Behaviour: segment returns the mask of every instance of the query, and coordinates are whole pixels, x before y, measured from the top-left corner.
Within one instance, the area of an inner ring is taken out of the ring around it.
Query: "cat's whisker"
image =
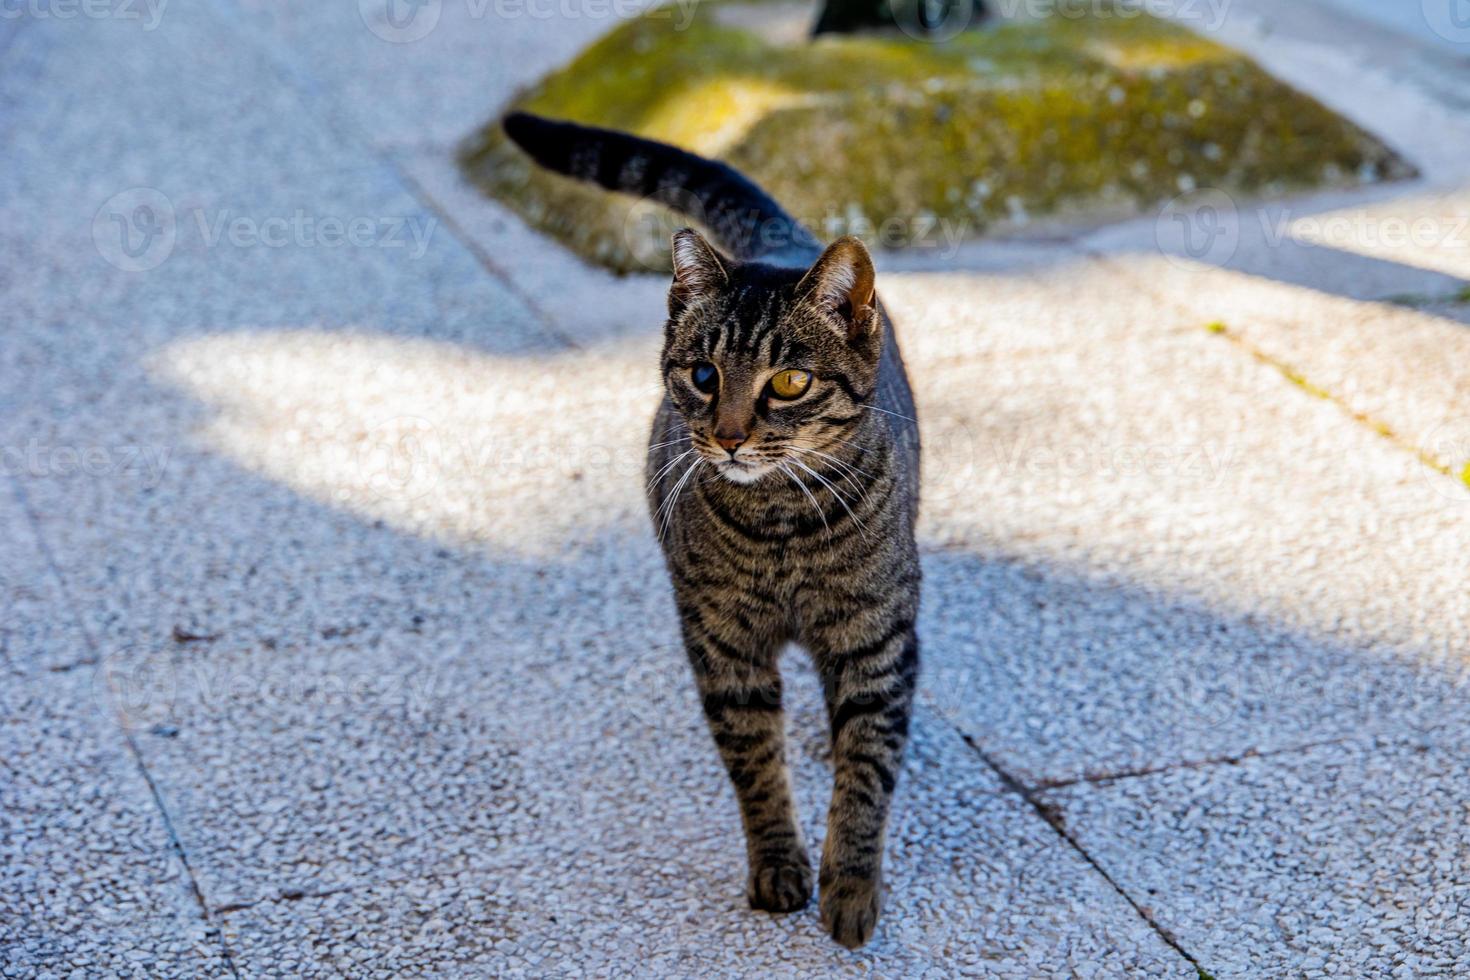
[[[851,476],[839,470],[833,472],[844,482],[856,490],[860,500],[867,503],[867,494],[865,488]]]
[[[698,450],[690,449],[669,461],[649,482],[645,490],[645,494],[649,493],[669,471],[681,461]]]
[[[838,491],[836,487],[818,473],[800,461],[793,458],[792,462],[815,478],[833,494],[842,505],[851,519],[866,539],[867,535],[866,527],[855,515],[844,496]]]
[[[871,475],[837,458],[816,450],[791,444],[787,447],[793,450],[818,456],[843,469],[838,471],[838,475],[856,490],[862,499],[866,502],[867,498],[866,489],[851,475],[843,470],[873,479]]]
[[[877,479],[874,475],[844,460],[813,448],[794,445],[790,447],[814,454],[835,464],[847,470],[870,479]]]
[[[830,537],[830,527],[827,522],[825,515],[815,497],[810,490],[798,477],[785,467],[784,463],[779,465],[779,469],[807,496],[822,522],[825,529]]]
[[[865,410],[876,411],[888,415],[913,423],[917,425],[918,423],[917,419],[895,412],[869,405],[859,405],[858,407]]]
[[[691,476],[705,460],[701,457],[695,460],[681,476],[667,500],[662,524],[659,531],[658,540],[662,542],[667,531],[675,510],[675,505],[680,494]]]
[[[662,544],[664,532],[664,523],[662,519],[666,511],[671,510],[671,504],[674,498],[674,494],[672,492],[663,499],[653,517],[653,521],[656,531],[656,537]]]
[[[648,451],[651,454],[663,448],[680,444],[689,441],[689,437],[687,435],[680,438],[656,444],[650,447]]]

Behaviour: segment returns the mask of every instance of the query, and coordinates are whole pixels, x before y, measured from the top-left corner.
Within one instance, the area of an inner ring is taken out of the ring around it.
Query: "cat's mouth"
[[[775,469],[770,463],[738,457],[732,458],[727,456],[722,459],[714,461],[714,465],[720,476],[740,485],[748,485],[756,482]]]

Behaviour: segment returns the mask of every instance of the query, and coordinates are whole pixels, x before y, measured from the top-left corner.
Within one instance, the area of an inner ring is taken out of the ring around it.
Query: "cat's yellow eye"
[[[777,373],[769,382],[771,394],[778,399],[788,400],[797,398],[806,392],[811,382],[811,376],[808,372],[797,370],[787,370]]]

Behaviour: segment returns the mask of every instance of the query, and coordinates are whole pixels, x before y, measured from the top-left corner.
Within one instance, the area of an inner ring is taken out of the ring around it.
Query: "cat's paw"
[[[836,942],[850,949],[856,949],[867,943],[874,933],[881,905],[881,882],[876,878],[834,877],[829,883],[822,886],[820,897],[820,908],[823,927]]]
[[[770,912],[783,913],[796,911],[806,906],[812,894],[812,874],[808,859],[803,853],[756,864],[751,867],[748,885],[748,899],[752,908]]]

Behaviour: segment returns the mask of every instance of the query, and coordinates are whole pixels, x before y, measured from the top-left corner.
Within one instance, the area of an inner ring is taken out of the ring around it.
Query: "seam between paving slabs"
[[[1274,368],[1288,381],[1310,396],[1329,402],[1358,424],[1413,456],[1422,464],[1452,479],[1457,479],[1470,487],[1470,461],[1446,463],[1402,435],[1385,421],[1367,412],[1353,408],[1345,398],[1314,382],[1289,362],[1265,351],[1229,329],[1225,323],[1217,321],[1206,325],[1205,331],[1228,341],[1260,363]]]
[[[1153,918],[1152,914],[1129,894],[1066,828],[1060,813],[1056,807],[1041,799],[1034,789],[1028,787],[1006,769],[978,744],[975,739],[950,723],[960,737],[995,774],[1005,787],[1030,805],[1036,815],[1124,900],[1147,926],[1169,947],[1186,960],[1202,980],[1213,980],[1212,976],[1172,933]]]
[[[1363,428],[1386,440],[1435,471],[1470,486],[1470,460],[1445,462],[1400,434],[1386,422],[1369,413],[1353,408],[1345,398],[1311,380],[1291,363],[1267,352],[1230,330],[1226,324],[1217,320],[1204,325],[1205,332],[1229,340],[1235,348],[1261,364],[1274,368],[1288,381],[1308,395],[1328,402]],[[1161,306],[1166,306],[1186,317],[1192,316],[1194,311],[1155,288],[1152,283],[1135,273],[1126,262],[1097,249],[1084,249],[1085,253],[1096,261],[1113,268]],[[1448,298],[1470,297],[1470,286]],[[1383,301],[1406,305],[1401,301],[1411,297],[1391,297]]]
[[[558,326],[553,316],[542,307],[533,295],[521,288],[509,273],[500,266],[489,253],[418,181],[401,168],[390,155],[374,152],[392,171],[421,205],[435,214],[439,220],[482,267],[505,286],[528,310],[537,320],[543,331],[553,339],[572,349],[581,349],[582,345]]]
[[[313,106],[348,140],[362,148],[364,156],[375,160],[396,178],[403,189],[447,228],[454,239],[486,272],[527,309],[540,329],[550,340],[572,349],[580,349],[581,345],[558,326],[554,318],[496,262],[432,196],[400,166],[392,154],[368,139],[361,126],[338,105],[336,94],[300,65],[300,60],[291,46],[258,25],[238,7],[236,0],[217,0],[215,5],[239,32],[251,37],[254,47],[278,67],[281,78]]]
[[[207,935],[215,940],[226,969],[237,980],[240,976],[224,940],[223,931],[214,923],[209,907],[162,795],[146,764],[135,739],[114,712],[113,719],[139,774],[144,781],[162,821],[170,846],[184,869],[192,897],[207,928]],[[79,616],[67,581],[43,532],[41,524],[19,477],[11,476],[12,492],[30,524],[43,558],[58,582],[62,600],[72,616],[95,662],[101,663],[100,648],[83,618]]]
[[[1354,741],[1352,737],[1317,740],[1268,750],[1249,748],[1244,751],[1199,759],[1186,759],[1164,764],[1097,772],[1087,772],[1079,777],[1041,780],[1027,787],[1032,793],[1043,792],[1086,784],[1110,783],[1119,780],[1140,778],[1182,770],[1203,768],[1220,765],[1237,765],[1246,760],[1271,758],[1305,752],[1319,747],[1341,745]]]

